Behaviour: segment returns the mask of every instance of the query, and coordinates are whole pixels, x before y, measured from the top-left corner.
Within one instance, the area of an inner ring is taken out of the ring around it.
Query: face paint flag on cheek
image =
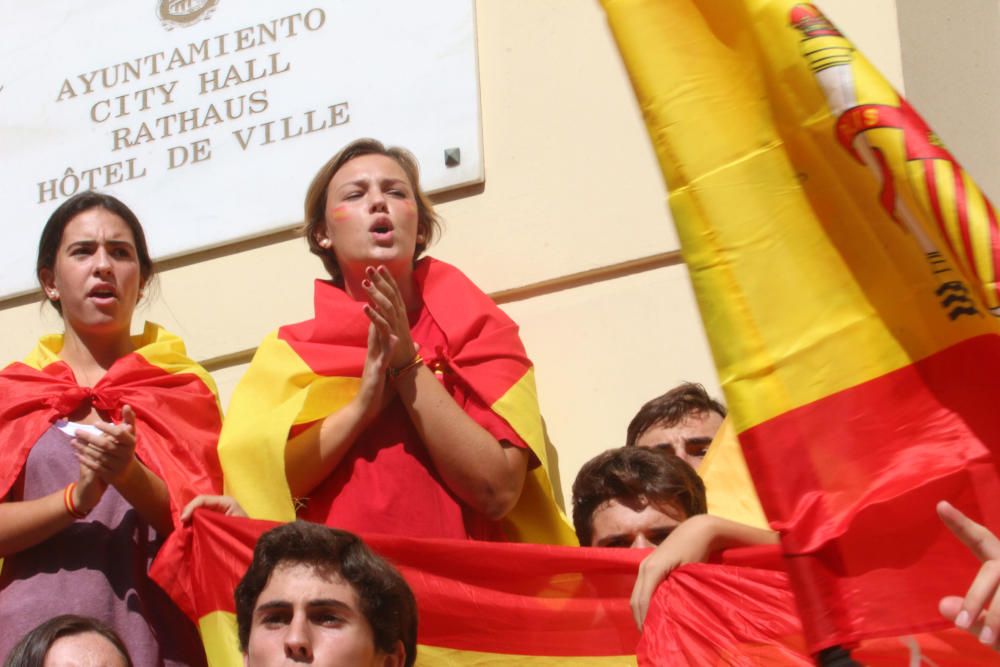
[[[341,221],[346,219],[349,215],[346,205],[339,205],[335,207],[331,213],[331,217],[333,221]]]

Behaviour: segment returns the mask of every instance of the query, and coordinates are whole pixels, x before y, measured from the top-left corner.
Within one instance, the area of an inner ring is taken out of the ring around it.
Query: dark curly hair
[[[686,518],[708,511],[704,483],[690,465],[669,451],[636,447],[623,447],[605,451],[584,464],[573,483],[572,492],[572,510],[574,526],[581,546],[590,546],[592,542],[594,513],[600,506],[615,499],[628,501],[642,499],[647,503],[658,507],[675,506],[683,510]]]
[[[274,569],[281,564],[303,564],[335,572],[357,592],[361,612],[371,626],[376,650],[392,653],[401,641],[406,652],[404,665],[413,666],[416,655],[417,615],[415,599],[408,585],[396,569],[369,549],[360,538],[349,532],[299,520],[273,528],[260,537],[255,547],[252,561],[234,593],[240,647],[245,653],[248,646],[254,608]]]

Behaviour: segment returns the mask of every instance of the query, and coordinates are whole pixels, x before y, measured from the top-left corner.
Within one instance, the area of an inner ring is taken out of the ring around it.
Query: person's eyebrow
[[[399,185],[404,186],[408,188],[409,184],[406,180],[398,178],[392,177],[383,178],[379,183],[384,186],[389,185]]]
[[[346,609],[350,610],[352,608],[346,603],[337,599],[316,599],[307,601],[307,607],[333,607]]]
[[[630,537],[626,534],[616,534],[605,537],[598,541],[597,546],[604,546],[611,543],[624,540]]]
[[[292,604],[289,602],[281,600],[274,600],[259,604],[254,610],[254,614],[262,611],[266,611],[291,608]]]
[[[702,444],[711,443],[713,439],[712,437],[704,436],[693,436],[695,437],[685,438],[684,441],[687,444]]]
[[[367,186],[369,183],[369,179],[366,177],[362,177],[344,183],[339,186],[336,190],[341,190],[348,187],[356,187]]]
[[[68,244],[67,248],[94,246],[99,242],[95,239],[88,238],[86,239],[78,239]],[[105,244],[113,246],[121,246],[133,248],[134,244],[130,241],[126,239],[105,239]]]

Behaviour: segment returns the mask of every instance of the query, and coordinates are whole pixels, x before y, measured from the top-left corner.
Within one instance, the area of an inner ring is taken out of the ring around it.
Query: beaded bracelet
[[[72,482],[64,489],[64,505],[68,513],[73,517],[77,519],[85,518],[90,512],[81,512],[75,505],[73,498],[73,492],[76,487],[76,482]]]

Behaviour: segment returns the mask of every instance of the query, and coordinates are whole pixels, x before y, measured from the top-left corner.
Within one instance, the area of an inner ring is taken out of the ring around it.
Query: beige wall
[[[681,380],[701,381],[718,394],[717,382],[665,204],[665,191],[637,108],[598,3],[590,0],[480,0],[477,4],[486,176],[485,185],[445,196],[438,207],[446,222],[444,238],[431,252],[460,266],[522,325],[522,335],[536,364],[540,396],[549,434],[558,449],[559,476],[566,495],[580,464],[602,449],[622,444],[626,423],[641,403]],[[208,363],[227,401],[256,343],[273,326],[311,316],[311,280],[322,275],[320,262],[307,253],[303,242],[286,233],[169,262],[161,274],[159,293],[142,314],[185,336],[192,356]],[[826,8],[834,19],[901,88],[903,75],[894,3],[890,0],[841,0]],[[58,328],[58,319],[41,313],[33,300],[0,301],[0,358],[21,358],[39,333]]]
[[[907,97],[994,202],[1000,197],[1000,109],[1000,55],[996,46],[1000,40],[1000,0],[962,0],[958,2],[940,2],[936,0],[906,0],[898,3],[898,14],[901,31],[902,62],[907,82]]]

